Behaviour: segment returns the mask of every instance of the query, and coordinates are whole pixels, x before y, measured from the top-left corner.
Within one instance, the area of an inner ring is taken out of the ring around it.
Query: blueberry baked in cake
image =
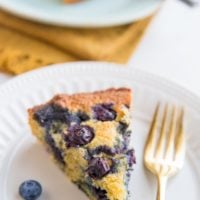
[[[128,191],[128,184],[130,177],[130,172],[135,162],[134,150],[129,148],[129,142],[131,134],[130,123],[131,90],[126,88],[112,89],[90,93],[82,93],[71,95],[64,94],[55,96],[52,100],[43,105],[37,106],[29,110],[29,122],[33,133],[41,142],[45,146],[59,166],[70,179],[74,183],[87,194],[90,200],[127,200],[129,196]]]

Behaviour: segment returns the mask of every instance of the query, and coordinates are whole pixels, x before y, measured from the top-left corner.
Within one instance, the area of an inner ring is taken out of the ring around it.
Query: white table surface
[[[133,68],[138,68],[152,73],[163,77],[166,79],[173,81],[185,87],[200,96],[200,7],[194,8],[190,8],[186,6],[177,0],[167,0],[165,4],[161,10],[154,19],[147,31],[142,41],[137,50],[133,55],[129,62],[129,66]],[[2,84],[13,77],[0,73],[0,84]]]

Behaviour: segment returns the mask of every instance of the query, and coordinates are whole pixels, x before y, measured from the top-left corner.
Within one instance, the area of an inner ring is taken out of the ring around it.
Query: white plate
[[[1,190],[0,195],[0,200],[10,200],[21,199],[18,195],[18,189],[19,185],[23,180],[30,179],[35,179],[40,181],[44,188],[44,192],[42,200],[64,200],[68,199],[75,200],[87,200],[87,197],[72,184],[68,180],[51,160],[44,148],[40,146],[32,136],[27,123],[27,116],[26,109],[47,100],[57,93],[73,93],[82,91],[92,91],[112,87],[126,86],[132,88],[134,93],[133,132],[134,134],[132,142],[135,147],[137,156],[137,164],[130,183],[131,199],[140,200],[155,200],[156,187],[155,178],[144,169],[142,160],[143,148],[151,119],[151,117],[157,101],[168,101],[184,105],[187,110],[187,116],[186,120],[188,125],[186,133],[187,137],[187,152],[185,164],[183,170],[175,177],[169,181],[167,193],[167,199],[175,200],[179,199],[184,200],[199,200],[200,193],[199,189],[200,181],[200,175],[199,171],[200,161],[200,127],[199,123],[200,119],[200,100],[188,92],[174,84],[170,83],[152,75],[136,70],[130,71],[114,64],[100,63],[83,63],[60,64],[54,67],[45,68],[22,75],[12,80],[0,88],[0,174],[0,186]]]
[[[64,5],[61,0],[0,0],[0,7],[1,7],[13,13],[26,18],[45,23],[57,25],[64,25],[78,27],[99,27],[108,26],[119,25],[131,22],[142,18],[151,14],[158,8],[162,0],[84,0],[83,2],[71,5]]]

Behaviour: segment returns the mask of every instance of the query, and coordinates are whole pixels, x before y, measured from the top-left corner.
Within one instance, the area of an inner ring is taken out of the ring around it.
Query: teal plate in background
[[[85,27],[102,27],[120,25],[132,22],[143,18],[153,13],[161,4],[162,0],[83,0],[82,2],[74,4],[65,4],[60,0],[0,0],[0,7],[12,13],[22,17],[43,23],[57,25],[62,26]]]

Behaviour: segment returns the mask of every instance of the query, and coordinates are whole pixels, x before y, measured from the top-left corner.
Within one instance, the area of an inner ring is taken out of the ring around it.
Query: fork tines
[[[174,163],[179,169],[183,165],[184,145],[183,122],[184,111],[183,108],[178,108],[174,106],[165,105],[163,109],[161,109],[161,105],[159,103],[156,108],[151,126],[149,134],[146,145],[145,153],[146,161],[150,158],[157,160],[157,162],[162,162],[171,161],[173,165]],[[176,161],[176,163],[174,162],[172,161]]]

